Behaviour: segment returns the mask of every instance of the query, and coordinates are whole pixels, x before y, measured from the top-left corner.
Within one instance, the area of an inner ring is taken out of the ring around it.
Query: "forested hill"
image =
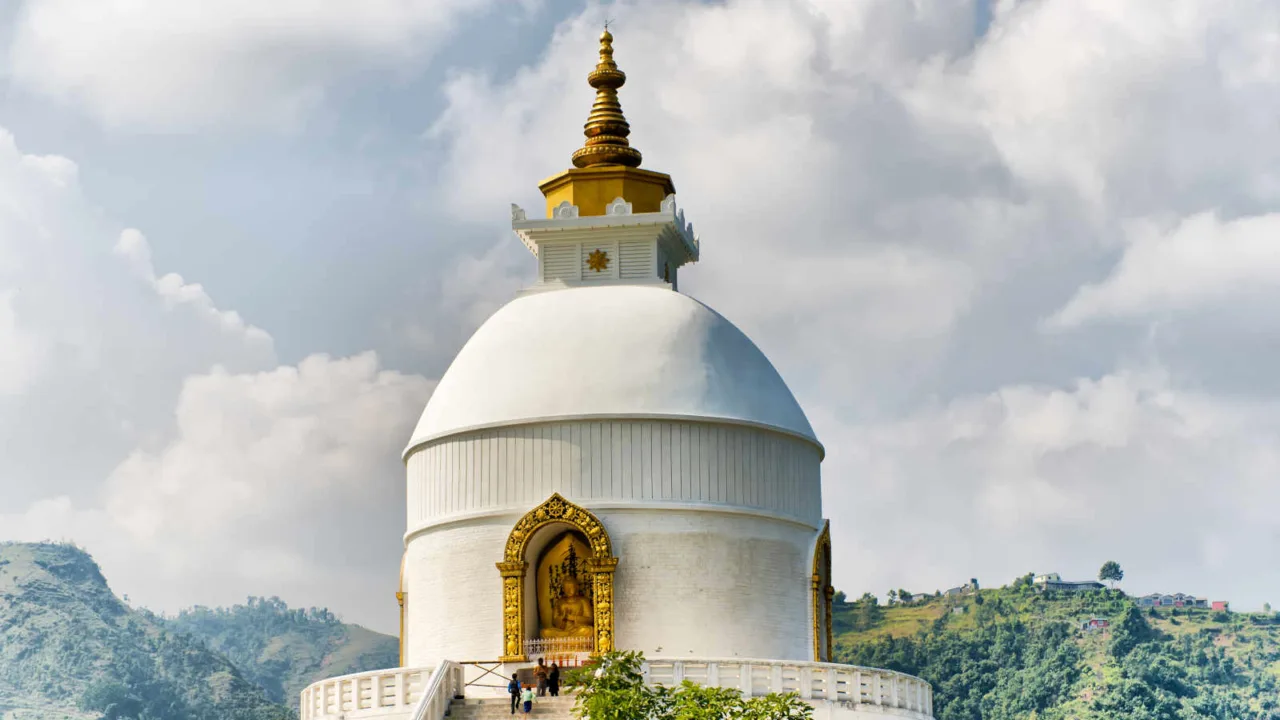
[[[153,718],[157,720],[282,720],[294,716],[290,708],[272,702],[229,661],[193,637],[172,631],[164,620],[144,610],[132,610],[113,595],[95,562],[85,553],[71,545],[0,543],[0,717],[32,720]]]
[[[398,639],[360,627],[342,623],[328,611],[312,608],[308,610],[292,609],[279,599],[250,598],[247,604],[215,609],[199,607],[184,611],[168,621],[171,627],[198,637],[232,661],[251,680],[264,689],[273,701],[296,706],[301,689],[315,680],[351,673],[399,666]]]
[[[838,593],[834,611],[837,661],[893,669],[916,675],[933,684],[937,720],[1280,720],[1280,614],[1244,614],[1195,609],[1138,609],[1132,599],[1113,589],[1077,593],[1037,592],[1027,575],[1008,586],[948,597],[924,596],[886,606],[868,594],[851,603]],[[1084,630],[1081,623],[1093,618],[1110,621],[1109,628]]]

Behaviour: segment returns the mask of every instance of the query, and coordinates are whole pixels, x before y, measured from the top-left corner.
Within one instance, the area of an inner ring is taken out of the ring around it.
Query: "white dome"
[[[818,443],[805,414],[774,367],[749,338],[723,316],[684,294],[660,287],[610,286],[570,288],[527,295],[513,300],[490,317],[466,343],[440,381],[417,424],[406,452],[425,442],[468,430],[568,418],[677,418],[734,422],[770,428]]]

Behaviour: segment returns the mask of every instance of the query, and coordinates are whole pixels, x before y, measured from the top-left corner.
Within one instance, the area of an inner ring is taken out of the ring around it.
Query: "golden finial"
[[[612,36],[607,23],[600,37],[599,63],[588,76],[588,83],[597,90],[596,97],[584,129],[586,140],[583,147],[573,153],[572,160],[575,167],[582,168],[599,165],[617,165],[637,167],[641,164],[641,152],[629,146],[628,138],[630,130],[617,97],[617,90],[626,82],[626,77],[613,60]]]

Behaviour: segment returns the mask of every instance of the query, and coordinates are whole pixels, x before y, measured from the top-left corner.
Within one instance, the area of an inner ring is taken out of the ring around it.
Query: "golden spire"
[[[619,165],[637,168],[641,163],[641,152],[629,146],[628,137],[630,130],[617,97],[617,90],[626,82],[626,77],[613,60],[612,36],[606,27],[600,38],[599,62],[588,76],[588,83],[597,90],[596,97],[584,129],[586,140],[583,147],[573,153],[572,160],[575,167],[582,168],[601,165]]]

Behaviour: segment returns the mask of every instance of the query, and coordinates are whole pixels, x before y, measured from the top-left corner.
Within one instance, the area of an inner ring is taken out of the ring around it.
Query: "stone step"
[[[512,717],[509,698],[467,698],[454,700],[450,706],[449,720],[501,720]],[[551,697],[545,696],[535,700],[529,717],[541,720],[573,720],[574,697],[570,696]],[[518,707],[516,717],[523,717],[523,712]]]

